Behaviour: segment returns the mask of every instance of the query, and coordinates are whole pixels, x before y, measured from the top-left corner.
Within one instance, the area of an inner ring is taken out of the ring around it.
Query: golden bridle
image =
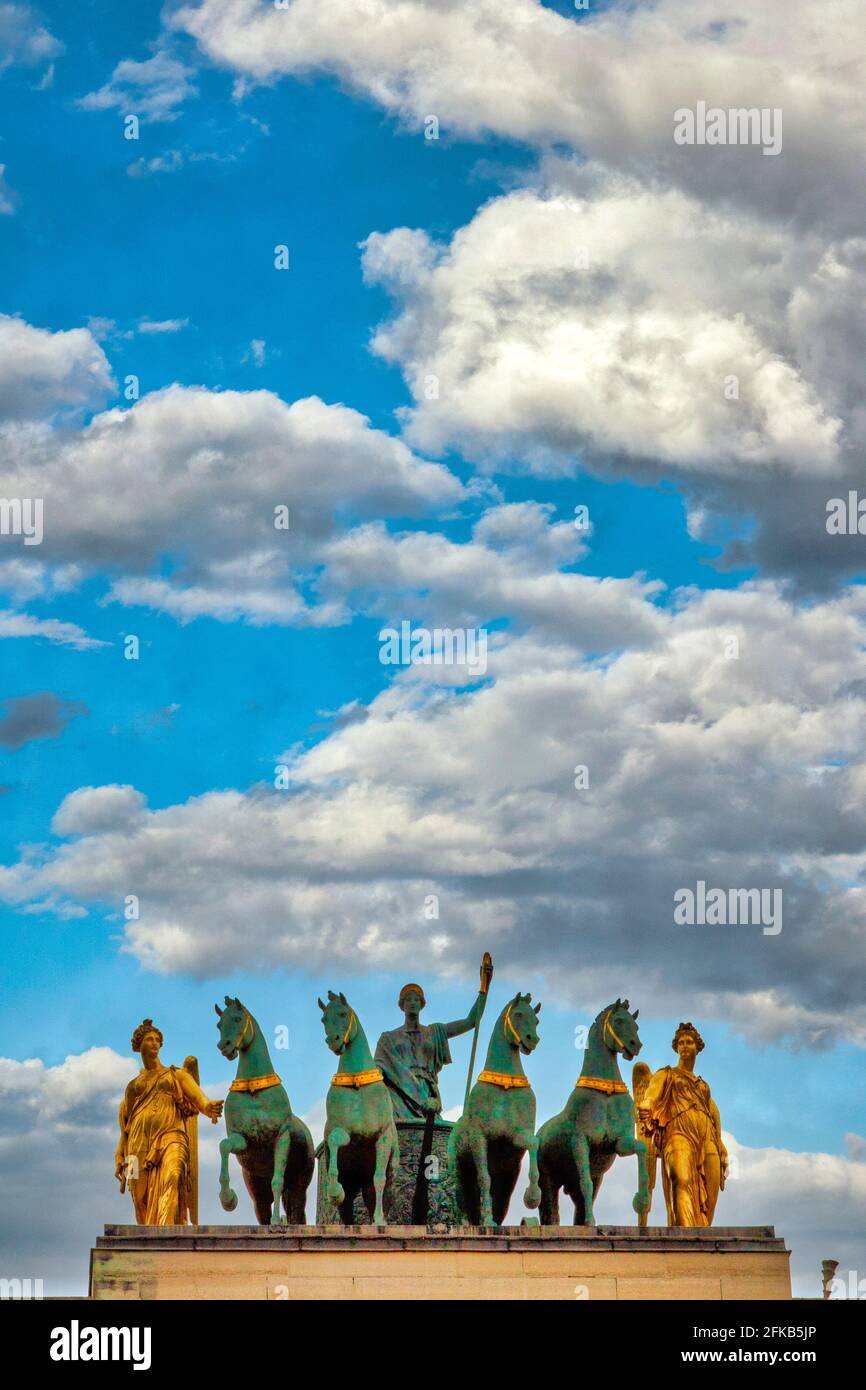
[[[508,1030],[509,1028],[515,1041],[519,1046],[521,1042],[520,1036],[511,1021],[511,1011],[514,1006],[514,1000],[506,1009],[503,1024],[503,1034],[507,1042],[508,1039]]]

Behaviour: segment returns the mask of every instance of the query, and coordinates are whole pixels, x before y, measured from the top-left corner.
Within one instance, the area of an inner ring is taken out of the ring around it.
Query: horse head
[[[224,1010],[215,1004],[215,1010],[219,1018],[218,1027],[220,1038],[217,1049],[229,1060],[234,1060],[240,1051],[244,1051],[249,1047],[254,1035],[254,1023],[251,1015],[238,998],[232,998],[226,995]]]
[[[319,998],[317,1002],[322,1012],[322,1020],[327,1046],[336,1054],[342,1053],[358,1031],[357,1017],[342,992],[338,993],[329,990],[327,1005]]]
[[[532,1006],[530,993],[522,995],[518,992],[505,1008],[500,1016],[500,1021],[505,1039],[510,1045],[518,1048],[525,1055],[530,1054],[538,1044],[537,1017],[541,1009],[541,1003]]]
[[[600,1030],[602,1043],[612,1053],[620,1052],[626,1060],[633,1060],[643,1047],[638,1034],[637,1020],[640,1011],[636,1009],[633,1015],[629,1010],[629,1001],[619,999],[601,1011],[596,1020],[596,1025]]]

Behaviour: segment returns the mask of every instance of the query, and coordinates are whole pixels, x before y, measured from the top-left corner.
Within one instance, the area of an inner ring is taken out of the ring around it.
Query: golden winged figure
[[[198,1114],[206,1114],[215,1124],[221,1116],[224,1102],[210,1099],[200,1090],[197,1058],[188,1056],[183,1067],[162,1065],[159,1054],[164,1036],[150,1019],[145,1019],[132,1036],[132,1050],[141,1054],[143,1068],[127,1086],[119,1110],[120,1137],[116,1152],[116,1175],[123,1191],[129,1186],[137,1223],[152,1225],[198,1224]]]

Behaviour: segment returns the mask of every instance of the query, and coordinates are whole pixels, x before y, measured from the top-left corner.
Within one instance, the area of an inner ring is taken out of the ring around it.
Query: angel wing
[[[185,1194],[181,1214],[193,1225],[198,1225],[198,1113],[192,1113],[184,1121],[188,1139],[189,1161]],[[189,1055],[184,1062],[184,1068],[198,1085],[200,1085],[199,1065],[196,1056]]]

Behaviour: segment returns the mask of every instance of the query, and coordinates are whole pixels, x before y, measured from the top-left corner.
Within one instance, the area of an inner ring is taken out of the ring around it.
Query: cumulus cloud
[[[142,815],[147,802],[142,794],[128,785],[104,785],[99,787],[82,787],[66,796],[56,812],[52,822],[53,833],[64,836],[93,833],[128,828]]]
[[[249,0],[205,0],[179,7],[169,23],[194,37],[209,59],[237,73],[242,86],[327,70],[417,130],[432,113],[444,130],[477,137],[491,134],[539,145],[564,142],[611,167],[660,179],[714,201],[733,201],[756,210],[857,234],[860,226],[861,158],[866,117],[862,111],[861,8],[858,0],[838,0],[831,10],[817,8],[808,0],[732,0],[721,12],[715,0],[692,0],[686,13],[680,0],[659,0],[650,7],[619,0],[577,20],[559,14],[535,0],[376,0],[296,0],[284,11]],[[674,111],[701,101],[725,108],[780,108],[784,117],[783,154],[766,159],[758,147],[689,147],[673,143]]]
[[[53,565],[63,576],[97,570],[120,572],[111,596],[125,602],[146,603],[186,620],[200,614],[265,623],[344,621],[346,615],[337,603],[316,604],[309,588],[322,547],[338,528],[365,517],[417,515],[454,508],[467,492],[446,467],[417,458],[403,443],[374,428],[357,411],[311,398],[288,405],[270,392],[214,391],[176,386],[148,395],[130,409],[97,413],[84,429],[59,431],[37,416],[55,415],[60,405],[84,405],[112,384],[106,358],[89,329],[54,335],[11,318],[0,319],[0,412],[7,414],[0,488],[4,496],[43,498],[46,531],[39,553],[43,572]],[[22,551],[5,563],[10,581],[37,583],[34,561]],[[183,321],[143,325],[151,331],[173,332]],[[167,558],[169,572],[152,573]]]
[[[657,475],[671,469],[723,474],[781,464],[785,471],[831,473],[837,461],[841,422],[828,411],[784,328],[784,303],[804,281],[814,300],[819,293],[811,279],[821,257],[766,227],[712,213],[680,193],[652,192],[617,182],[593,186],[587,179],[586,191],[516,192],[487,204],[446,248],[434,248],[419,232],[372,235],[365,244],[366,278],[391,290],[403,311],[374,337],[374,349],[403,368],[415,397],[409,435],[427,449],[458,443],[476,457],[517,448],[549,469],[557,452],[621,472],[629,460],[650,460]],[[738,399],[725,397],[731,373],[737,375]],[[429,400],[424,386],[433,375],[439,393]]]
[[[662,584],[641,579],[601,579],[561,570],[583,554],[584,544],[571,522],[550,522],[547,507],[528,503],[489,508],[474,527],[472,541],[460,545],[435,532],[390,533],[381,523],[369,523],[337,536],[323,548],[322,591],[336,601],[393,620],[408,611],[422,616],[433,626],[467,626],[504,619],[519,627],[591,650],[607,650],[622,643],[638,645],[654,641],[661,620],[647,599],[660,594]]]
[[[624,989],[647,1009],[675,1011],[685,992],[704,1017],[723,1017],[753,1038],[813,1047],[831,1046],[844,1010],[848,1037],[866,1046],[866,1014],[859,985],[864,965],[863,818],[864,608],[861,592],[798,609],[769,584],[739,590],[681,594],[672,609],[661,611],[646,597],[647,621],[641,639],[624,646],[611,611],[607,652],[591,654],[528,634],[493,644],[486,684],[461,693],[425,678],[422,668],[405,668],[365,710],[306,751],[285,751],[289,786],[210,793],[161,810],[142,810],[92,832],[66,809],[54,829],[74,827],[78,838],[38,852],[1,872],[0,892],[18,906],[35,899],[118,909],[129,892],[140,898],[141,918],[125,925],[127,949],[158,972],[209,975],[233,968],[241,950],[268,968],[341,962],[343,970],[391,968],[410,951],[421,967],[460,972],[490,943],[507,974],[531,970],[580,1007]],[[782,889],[782,933],[766,936],[759,926],[684,928],[673,923],[674,893],[701,880],[715,887]],[[440,917],[431,923],[423,909],[430,893],[438,895]],[[588,769],[589,787],[574,786],[578,766]],[[637,597],[623,594],[623,612]]]
[[[857,544],[826,534],[827,500],[856,485],[866,435],[857,368],[866,340],[861,298],[866,287],[866,252],[861,238],[832,244],[710,208],[681,192],[641,186],[592,168],[551,159],[534,186],[492,200],[444,246],[407,227],[369,236],[364,247],[365,277],[390,291],[398,310],[373,336],[374,351],[401,368],[415,401],[402,415],[408,441],[429,453],[457,447],[483,469],[527,469],[542,475],[569,475],[585,467],[602,478],[676,483],[687,496],[692,536],[724,547],[722,565],[755,565],[814,589],[863,567]]]
[[[0,313],[0,422],[32,420],[51,415],[64,408],[82,408],[102,403],[114,386],[110,367],[104,353],[90,330],[83,328],[55,332],[35,327],[19,318]],[[5,439],[6,453],[17,444],[18,436],[10,433]]]

